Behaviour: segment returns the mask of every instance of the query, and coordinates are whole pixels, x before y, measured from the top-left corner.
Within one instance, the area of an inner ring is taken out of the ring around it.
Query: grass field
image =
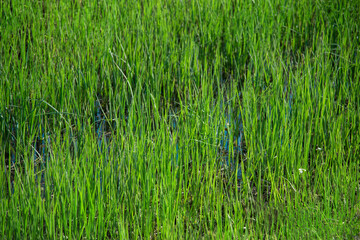
[[[116,1],[89,0],[49,1],[0,1],[0,239],[7,239],[314,239],[360,239],[360,1],[214,0],[138,0]]]

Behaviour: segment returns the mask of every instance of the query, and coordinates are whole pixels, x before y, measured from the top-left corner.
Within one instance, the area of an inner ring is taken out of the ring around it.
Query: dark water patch
[[[15,174],[16,154],[16,147],[17,143],[16,138],[19,125],[18,121],[14,118],[14,110],[6,107],[4,109],[0,109],[0,124],[1,140],[4,145],[1,153],[4,154],[5,162],[4,170],[6,177],[10,175],[10,179],[11,183],[10,189],[7,191],[14,193],[13,182]]]
[[[241,156],[244,152],[244,131],[241,113],[237,114],[232,111],[226,116],[226,125],[224,131],[220,140],[220,147],[219,151],[220,153],[220,166],[226,170],[230,170],[230,172],[235,174],[237,181],[239,187],[242,181],[242,174],[243,170],[241,168]]]
[[[49,155],[48,147],[46,147],[51,145],[51,140],[50,135],[49,133],[45,133],[44,129],[41,134],[41,137],[34,137],[36,138],[34,142],[33,148],[34,168],[35,179],[35,183],[39,183],[42,191],[41,194],[42,198],[45,198],[46,193],[45,192],[45,173],[47,165],[47,162],[50,156]]]

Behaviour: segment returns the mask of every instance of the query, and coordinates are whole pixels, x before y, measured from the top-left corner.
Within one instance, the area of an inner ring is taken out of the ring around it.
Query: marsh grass
[[[360,235],[359,172],[360,73],[359,4],[355,1],[214,1],[208,0],[186,1],[19,1],[0,2],[0,151],[0,235],[2,239],[25,238],[96,238],[100,239],[157,238],[163,239],[184,238],[268,239],[329,238],[352,239]]]

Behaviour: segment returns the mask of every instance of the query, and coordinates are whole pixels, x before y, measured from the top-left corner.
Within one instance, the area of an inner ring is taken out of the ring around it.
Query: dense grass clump
[[[356,1],[296,1],[274,0],[267,1],[207,0],[153,0],[101,1],[97,0],[43,1],[16,0],[0,2],[0,239],[108,238],[113,239],[172,239],[185,238],[266,239],[270,238],[291,239],[360,239],[360,3]]]

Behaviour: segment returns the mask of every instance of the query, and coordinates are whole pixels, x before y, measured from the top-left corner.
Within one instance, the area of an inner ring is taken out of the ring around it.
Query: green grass
[[[251,239],[352,239],[360,237],[360,5],[358,1],[288,1],[184,0],[102,1],[98,0],[44,1],[0,1],[0,239],[82,239],[154,239],[204,238]],[[227,156],[237,160],[236,165],[242,169],[242,184],[237,183],[236,171],[228,170],[223,163]],[[234,123],[240,113],[243,124],[242,153],[235,147],[240,128]],[[225,151],[221,141],[226,131],[230,136],[230,148]]]

